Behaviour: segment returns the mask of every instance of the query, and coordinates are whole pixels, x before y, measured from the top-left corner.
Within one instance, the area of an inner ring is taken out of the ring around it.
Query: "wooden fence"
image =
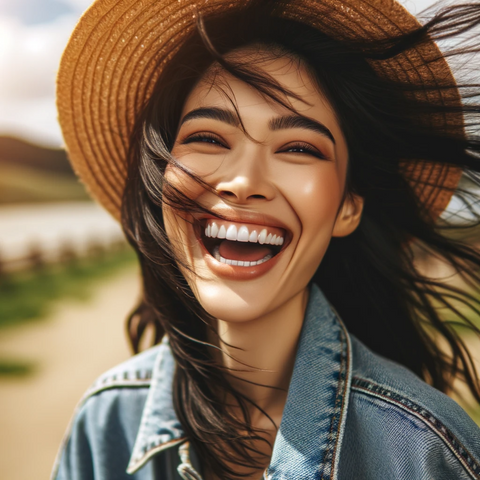
[[[111,251],[117,251],[126,247],[126,242],[120,227],[107,213],[94,204],[86,202],[77,203],[36,205],[21,205],[0,207],[0,273],[39,268],[47,264],[70,262],[78,258],[98,256]]]

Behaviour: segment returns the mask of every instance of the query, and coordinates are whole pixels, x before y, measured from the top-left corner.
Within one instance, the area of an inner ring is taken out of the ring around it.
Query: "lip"
[[[283,221],[267,214],[263,214],[256,212],[239,211],[233,210],[227,207],[214,207],[210,209],[211,214],[205,214],[193,215],[195,221],[199,222],[206,219],[223,219],[230,222],[250,224],[260,225],[281,228],[286,231],[286,236],[291,239],[291,230]]]
[[[191,226],[201,248],[204,260],[211,271],[216,275],[221,278],[241,281],[252,280],[265,274],[273,268],[279,260],[289,243],[292,237],[291,230],[281,221],[269,215],[255,212],[238,212],[228,208],[218,207],[210,209],[213,214],[203,214],[194,216],[194,225]],[[248,267],[230,265],[219,262],[208,252],[203,243],[201,236],[201,221],[208,219],[219,219],[215,214],[219,215],[221,219],[232,222],[239,223],[260,225],[281,228],[286,232],[285,242],[279,253],[269,260],[261,264]]]

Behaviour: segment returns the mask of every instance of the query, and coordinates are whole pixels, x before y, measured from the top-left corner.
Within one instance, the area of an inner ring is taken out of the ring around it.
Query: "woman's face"
[[[361,199],[346,200],[340,209],[344,189],[348,157],[347,145],[334,112],[305,69],[297,62],[284,57],[258,60],[257,68],[262,69],[297,97],[288,99],[296,113],[264,97],[251,87],[222,71],[214,76],[212,71],[192,90],[185,103],[177,136],[172,152],[176,159],[210,185],[217,194],[204,188],[171,165],[166,170],[167,179],[210,211],[213,215],[194,214],[190,219],[176,213],[168,207],[164,208],[166,231],[177,252],[198,275],[183,271],[196,297],[208,313],[225,321],[246,322],[272,312],[304,290],[321,262],[332,236],[345,236],[354,230],[359,222],[362,205]],[[217,219],[212,213],[220,214],[228,220]],[[243,54],[236,52],[236,59]]]

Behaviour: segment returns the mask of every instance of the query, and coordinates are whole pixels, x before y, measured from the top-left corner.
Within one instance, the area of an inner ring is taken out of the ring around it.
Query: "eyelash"
[[[185,139],[180,143],[187,144],[196,142],[205,143],[209,143],[219,145],[225,148],[229,149],[229,147],[224,144],[216,135],[208,133],[202,133],[198,134],[195,134]]]
[[[292,144],[287,146],[287,147],[283,150],[278,153],[282,153],[287,152],[291,150],[297,150],[296,152],[291,152],[294,153],[298,153],[302,154],[302,153],[306,154],[311,155],[319,159],[326,159],[326,157],[323,153],[316,149],[312,148],[312,146],[306,143],[299,142],[299,143]],[[298,150],[302,150],[301,152],[299,151]]]
[[[196,142],[205,143],[210,143],[215,145],[219,145],[227,149],[231,149],[221,141],[216,135],[209,133],[198,133],[200,134],[195,134],[185,139],[180,143],[184,144],[188,144]],[[326,156],[321,152],[311,147],[309,144],[300,142],[289,146],[283,150],[282,150],[277,153],[287,153],[291,150],[298,150],[295,152],[290,153],[294,153],[307,154],[313,156],[319,159],[326,159]]]

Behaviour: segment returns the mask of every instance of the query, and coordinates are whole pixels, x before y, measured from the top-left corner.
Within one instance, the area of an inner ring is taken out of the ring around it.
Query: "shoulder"
[[[168,348],[166,344],[161,344],[132,357],[102,374],[85,393],[78,405],[68,428],[55,465],[52,478],[65,479],[85,479],[98,478],[93,475],[93,471],[110,471],[99,477],[120,479],[124,478],[129,459],[141,421],[143,409],[149,392],[154,367]]]
[[[152,376],[156,363],[164,356],[169,354],[168,345],[164,342],[145,351],[135,355],[107,371],[98,377],[82,397],[76,409],[76,417],[83,414],[94,415],[97,409],[101,409],[104,414],[107,408],[119,410],[121,406],[125,407],[125,403],[134,403],[137,409],[143,405],[138,398],[146,398],[152,382]],[[120,411],[130,411],[125,409]]]
[[[154,366],[158,356],[162,354],[165,349],[165,344],[161,344],[135,355],[102,374],[91,386],[87,391],[82,399],[83,403],[90,397],[98,394],[106,390],[115,389],[121,390],[131,388],[148,388],[150,385]]]
[[[455,472],[456,478],[480,478],[480,429],[459,405],[446,395],[430,386],[406,368],[375,354],[352,336],[352,379],[350,401],[347,417],[346,438],[346,448],[358,448],[360,442],[373,442],[378,448],[378,452],[396,451],[397,458],[389,468],[398,469],[402,464],[405,469],[405,461],[401,458],[418,458],[419,463],[415,468],[425,470],[418,478],[425,478],[426,471],[430,475],[440,467],[446,476],[439,475],[438,478],[447,478]],[[417,478],[412,471],[408,478]]]

